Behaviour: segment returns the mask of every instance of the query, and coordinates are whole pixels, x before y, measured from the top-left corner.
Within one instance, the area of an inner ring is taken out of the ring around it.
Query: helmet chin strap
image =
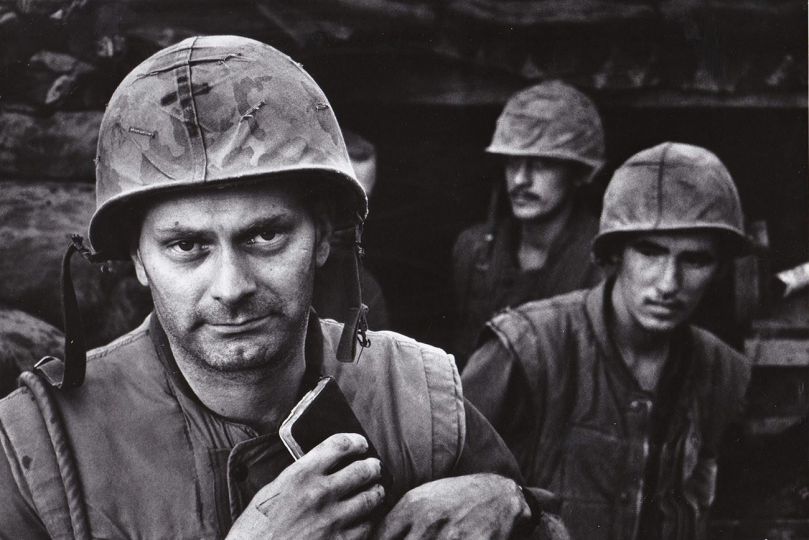
[[[71,274],[70,265],[73,254],[78,253],[89,262],[94,263],[104,262],[106,258],[84,246],[82,236],[73,233],[62,260],[61,273],[62,311],[65,340],[63,360],[53,356],[44,356],[33,368],[43,375],[50,385],[61,389],[80,387],[84,380],[86,368],[86,349],[82,322]],[[362,226],[361,222],[355,228],[355,239],[353,243],[352,274],[348,284],[349,292],[353,301],[345,317],[345,325],[337,348],[337,359],[342,362],[354,362],[357,344],[364,348],[370,346],[370,340],[366,337],[367,325],[366,314],[369,308],[362,303],[360,280],[361,257],[365,254],[361,244]]]
[[[366,315],[368,310],[368,306],[362,303],[360,279],[361,259],[364,254],[364,250],[361,243],[362,231],[362,220],[355,227],[355,237],[352,248],[351,264],[352,268],[352,275],[347,285],[352,302],[344,318],[345,323],[337,349],[336,356],[339,361],[348,363],[353,362],[356,355],[356,347],[358,343],[361,347],[366,348],[370,346],[370,340],[366,337],[367,325]]]
[[[83,238],[77,234],[69,235],[70,241],[62,260],[61,272],[62,314],[65,339],[64,354],[64,360],[51,356],[45,356],[36,364],[34,369],[43,375],[46,380],[53,386],[61,389],[80,387],[84,380],[86,365],[86,350],[82,323],[70,270],[70,261],[74,253],[79,253],[88,261],[92,263],[102,262],[106,259],[83,245]]]

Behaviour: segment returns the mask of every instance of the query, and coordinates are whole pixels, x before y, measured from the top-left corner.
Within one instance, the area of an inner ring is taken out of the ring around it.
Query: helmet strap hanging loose
[[[59,388],[73,388],[81,386],[84,380],[86,365],[86,350],[82,322],[71,274],[70,265],[71,259],[74,253],[80,253],[88,262],[96,263],[105,260],[82,244],[84,239],[79,235],[73,234],[69,236],[70,242],[62,259],[61,274],[62,308],[63,325],[65,338],[64,353],[64,360],[51,356],[45,356],[36,364],[34,369],[43,375],[46,380],[53,386]]]
[[[362,220],[355,227],[355,238],[352,246],[351,269],[351,276],[347,285],[349,289],[348,293],[352,301],[344,319],[344,326],[338,346],[336,356],[339,361],[348,363],[353,362],[356,355],[356,348],[357,344],[364,348],[370,346],[370,341],[365,334],[368,329],[366,315],[369,307],[362,302],[360,279],[361,259],[365,253],[361,243],[362,233]]]

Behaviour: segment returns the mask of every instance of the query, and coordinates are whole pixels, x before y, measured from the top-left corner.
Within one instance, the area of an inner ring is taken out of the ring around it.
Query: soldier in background
[[[604,136],[598,112],[592,102],[577,89],[558,81],[542,83],[518,92],[507,103],[497,122],[496,132],[486,152],[505,157],[505,189],[510,205],[510,215],[499,216],[497,197],[504,190],[497,185],[487,223],[476,225],[462,232],[453,248],[453,272],[456,314],[456,328],[453,342],[454,352],[461,363],[472,352],[485,322],[500,309],[594,285],[601,277],[598,267],[590,259],[590,244],[597,231],[597,221],[577,195],[578,187],[589,183],[604,163]]]
[[[713,335],[688,323],[709,284],[723,274],[723,267],[748,249],[740,201],[729,172],[715,155],[700,147],[666,142],[632,156],[615,173],[607,189],[594,254],[607,266],[610,277],[594,288],[526,304],[503,312],[488,322],[484,345],[472,356],[462,376],[465,395],[490,419],[512,449],[530,485],[552,489],[561,499],[561,515],[575,540],[704,539],[708,510],[714,499],[719,442],[728,424],[739,418],[750,374],[749,361]]]

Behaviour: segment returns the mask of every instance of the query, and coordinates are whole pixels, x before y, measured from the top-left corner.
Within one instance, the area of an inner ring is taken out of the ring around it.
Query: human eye
[[[272,229],[262,229],[254,233],[248,238],[247,243],[249,245],[259,247],[272,247],[278,245],[283,239],[283,233],[280,231]]]
[[[639,253],[644,256],[649,257],[658,257],[666,254],[666,249],[651,242],[640,241],[635,243],[631,246],[633,250]]]
[[[200,255],[207,249],[203,243],[197,240],[191,239],[180,239],[178,240],[170,241],[166,246],[170,255],[176,258],[186,259],[190,259]]]
[[[682,262],[687,265],[696,268],[702,268],[710,266],[716,262],[716,258],[709,252],[689,252],[682,255]]]

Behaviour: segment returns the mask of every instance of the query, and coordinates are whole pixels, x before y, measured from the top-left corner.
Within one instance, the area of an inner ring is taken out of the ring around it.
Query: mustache
[[[508,190],[508,195],[512,198],[516,198],[516,197],[534,200],[539,200],[542,198],[535,193],[525,188],[521,187],[516,187]]]

